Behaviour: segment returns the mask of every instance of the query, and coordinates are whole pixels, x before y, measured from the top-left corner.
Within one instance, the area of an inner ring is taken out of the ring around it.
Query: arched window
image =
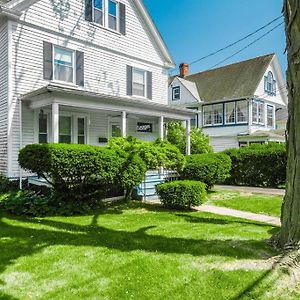
[[[266,77],[265,75],[265,91],[268,95],[275,96],[276,96],[276,80],[275,80],[272,72],[270,70],[267,75]]]

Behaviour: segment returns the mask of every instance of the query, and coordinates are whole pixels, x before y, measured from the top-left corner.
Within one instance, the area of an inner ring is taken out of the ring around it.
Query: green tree
[[[179,149],[181,153],[186,154],[186,130],[181,122],[169,122],[167,129],[167,139],[170,143],[174,145]],[[193,128],[191,131],[191,154],[199,154],[210,153],[212,152],[212,148],[210,144],[209,137],[205,135],[201,129]]]
[[[287,154],[288,152],[287,175],[287,188],[282,210],[281,218],[282,224],[279,234],[275,238],[278,247],[290,249],[295,247],[299,250],[300,240],[300,24],[300,0],[285,0],[284,5],[288,59],[288,67],[287,76],[289,96],[289,110],[288,131]]]

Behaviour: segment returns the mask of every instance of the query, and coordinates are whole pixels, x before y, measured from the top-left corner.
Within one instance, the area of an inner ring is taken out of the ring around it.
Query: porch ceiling
[[[171,119],[186,120],[191,118],[195,113],[195,111],[188,109],[175,107],[167,105],[156,103],[150,100],[127,97],[123,97],[108,95],[86,91],[71,87],[62,86],[53,84],[50,84],[46,86],[29,93],[21,96],[21,101],[28,103],[29,107],[32,109],[36,109],[56,103],[61,105],[79,108],[119,112],[124,111],[131,113],[149,116],[164,116]]]

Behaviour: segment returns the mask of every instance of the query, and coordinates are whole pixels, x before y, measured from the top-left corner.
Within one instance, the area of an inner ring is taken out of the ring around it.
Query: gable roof
[[[133,1],[149,29],[151,34],[159,48],[163,56],[166,61],[166,67],[175,67],[175,64],[173,59],[167,47],[165,42],[160,33],[149,13],[143,2],[143,0],[133,0]],[[25,9],[39,0],[0,0],[0,5],[2,5],[6,4],[7,7],[11,9],[20,10],[20,11]]]
[[[181,83],[181,84],[185,86],[188,91],[190,92],[193,97],[199,101],[201,101],[200,98],[196,84],[196,83],[183,79],[185,78],[178,77],[177,78]]]
[[[245,98],[253,96],[264,74],[275,55],[274,53],[266,55],[218,68],[186,76],[184,79],[195,83],[202,101],[206,102],[210,102],[222,100],[231,100]]]

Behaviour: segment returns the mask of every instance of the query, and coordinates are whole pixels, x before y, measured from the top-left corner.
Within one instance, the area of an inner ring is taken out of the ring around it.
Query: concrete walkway
[[[281,225],[280,218],[264,215],[241,211],[218,206],[208,205],[207,206],[206,204],[201,206],[193,208],[195,209],[202,212],[206,212],[225,216],[230,216],[245,219],[247,220],[261,222],[276,226],[280,226]]]
[[[218,185],[216,185],[214,189],[218,191],[232,191],[257,194],[270,195],[283,196],[285,195],[285,191],[286,190],[282,189],[262,188],[254,187],[234,186]]]

